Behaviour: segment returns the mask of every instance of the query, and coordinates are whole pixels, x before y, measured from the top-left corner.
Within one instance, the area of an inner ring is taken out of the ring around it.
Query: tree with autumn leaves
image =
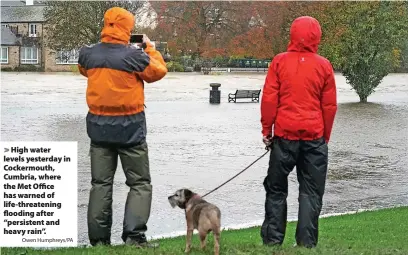
[[[152,1],[150,4],[157,14],[157,24],[153,37],[166,40],[169,44],[170,49],[174,55],[182,55],[189,54],[199,57],[214,57],[217,55],[229,55],[225,47],[231,39],[240,34],[244,33],[251,18],[250,14],[244,11],[247,2],[209,1],[186,1],[178,2],[168,1],[160,2]]]
[[[346,1],[316,2],[234,2],[195,2],[154,2],[153,7],[156,11],[158,19],[158,25],[154,32],[161,35],[167,31],[173,32],[167,39],[172,46],[172,54],[189,54],[205,58],[226,57],[232,57],[270,59],[279,52],[285,51],[289,40],[289,30],[291,23],[296,17],[307,15],[317,18],[322,26],[323,34],[319,53],[329,59],[333,64],[335,69],[342,71],[348,82],[359,96],[361,102],[366,102],[368,97],[380,83],[385,76],[390,72],[406,63],[408,48],[407,40],[408,36],[408,2],[350,2]]]
[[[173,2],[155,2],[149,2],[157,14],[157,24],[154,35],[168,41],[173,55],[184,54],[190,54],[202,57],[211,58],[219,56],[232,56],[246,58],[271,59],[275,54],[286,50],[290,22],[300,13],[300,9],[305,10],[317,5],[312,2],[261,2],[221,1],[217,2],[201,1]]]
[[[398,1],[389,2],[381,1],[365,1],[359,2],[341,1],[304,1],[300,2],[256,1],[245,2],[239,1],[149,1],[150,6],[154,11],[156,17],[154,29],[147,29],[150,38],[161,41],[167,41],[171,56],[189,56],[193,59],[243,58],[271,59],[278,53],[285,51],[289,40],[289,29],[292,22],[296,17],[307,15],[317,18],[322,26],[323,34],[319,53],[329,59],[333,64],[335,69],[341,71],[360,98],[363,103],[388,73],[398,68],[408,68],[408,1]],[[111,6],[122,6],[140,15],[148,11],[144,1],[97,1],[81,3],[49,3],[45,14],[49,31],[49,46],[54,49],[72,49],[86,43],[93,43],[98,41],[104,11]],[[86,15],[91,12],[95,15]]]
[[[324,31],[327,31],[323,41],[320,53],[330,59],[336,68],[341,71],[351,86],[356,92],[360,98],[360,102],[367,102],[368,97],[388,74],[401,66],[403,58],[403,52],[406,51],[408,36],[408,6],[407,2],[391,2],[380,1],[376,2],[333,2],[332,7],[325,12],[326,18],[321,18]]]

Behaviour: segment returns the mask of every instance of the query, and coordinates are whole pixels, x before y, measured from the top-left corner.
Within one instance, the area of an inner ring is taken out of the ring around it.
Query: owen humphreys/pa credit
[[[73,242],[73,239],[71,238],[60,238],[62,239],[50,238],[52,239],[48,238],[49,239],[38,237],[40,238],[30,238],[32,239],[26,238],[22,238],[22,242],[38,242],[42,243],[46,242],[51,243],[58,243]]]

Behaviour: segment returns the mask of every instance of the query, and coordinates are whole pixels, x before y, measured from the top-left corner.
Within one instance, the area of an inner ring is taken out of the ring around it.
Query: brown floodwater
[[[184,233],[185,223],[182,210],[172,209],[166,197],[178,188],[187,187],[199,193],[205,193],[247,166],[264,152],[261,136],[259,103],[237,104],[227,102],[227,94],[241,88],[262,88],[265,74],[234,74],[211,76],[171,73],[164,79],[156,83],[145,85],[148,138],[153,186],[153,198],[152,211],[148,226],[148,236],[153,237]],[[361,209],[381,208],[408,204],[408,137],[408,74],[392,74],[385,78],[367,104],[358,104],[358,98],[339,73],[336,77],[339,107],[330,144],[329,172],[322,214],[339,213]],[[78,141],[78,237],[81,244],[87,244],[86,214],[90,184],[89,140],[86,134],[85,119],[87,108],[85,100],[86,80],[81,76],[70,74],[2,73],[1,74],[1,141],[29,140],[34,141]],[[264,193],[262,182],[267,170],[267,156],[236,179],[209,196],[208,200],[218,205],[223,213],[222,223],[224,227],[262,223],[264,211]],[[124,206],[128,190],[123,173],[119,164],[114,184],[112,242],[120,243]],[[297,183],[295,171],[289,178],[288,217],[296,220],[297,210]],[[210,105],[208,101],[211,82],[221,82],[222,104]]]

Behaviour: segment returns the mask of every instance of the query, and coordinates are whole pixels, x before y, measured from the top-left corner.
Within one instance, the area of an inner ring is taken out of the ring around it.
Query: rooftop
[[[12,31],[8,28],[2,26],[1,29],[1,45],[16,45],[18,41],[18,40],[15,34],[11,32]]]
[[[26,1],[24,0],[16,1],[18,0],[1,0],[0,2],[2,7],[5,6],[26,6]],[[35,5],[41,4],[45,4],[45,1],[42,1],[34,0],[33,3]]]
[[[43,5],[37,5],[27,6],[23,5],[25,6],[2,6],[1,9],[1,23],[7,23],[30,22],[44,22],[45,20],[43,13],[44,13],[45,6]]]

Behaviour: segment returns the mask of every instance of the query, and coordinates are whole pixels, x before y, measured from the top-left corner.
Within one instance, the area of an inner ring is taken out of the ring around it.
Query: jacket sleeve
[[[324,137],[327,143],[329,142],[335,117],[337,110],[337,97],[336,86],[333,68],[329,63],[329,73],[322,91],[321,96],[321,106],[324,124]]]
[[[84,48],[82,48],[79,53],[78,62],[77,67],[78,65],[78,69],[80,73],[80,74],[86,77],[88,77],[87,74],[87,72],[85,68],[84,67],[85,56],[84,52]]]
[[[261,116],[262,132],[263,136],[271,135],[272,131],[272,127],[275,121],[277,113],[279,97],[279,92],[280,86],[277,74],[277,70],[279,58],[277,55],[273,60],[268,70],[262,94],[261,107]]]
[[[79,64],[78,65],[78,69],[81,75],[86,76],[84,77],[88,77],[86,69]]]
[[[148,43],[145,52],[149,57],[150,58],[149,63],[145,69],[141,72],[137,72],[137,73],[141,79],[149,83],[151,83],[159,80],[163,78],[167,73],[167,67],[165,62],[160,52],[155,49],[152,45]]]

